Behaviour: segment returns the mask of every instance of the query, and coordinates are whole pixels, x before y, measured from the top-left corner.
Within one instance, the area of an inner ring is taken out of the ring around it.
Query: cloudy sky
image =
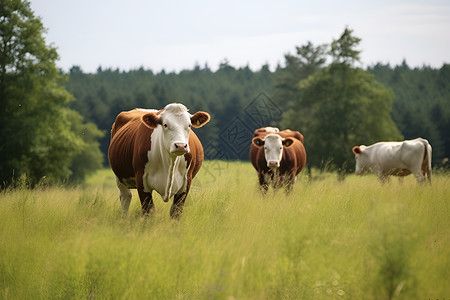
[[[67,72],[74,65],[80,66],[84,72],[95,72],[98,67],[128,70],[143,67],[158,72],[163,69],[170,72],[191,69],[197,64],[201,66],[207,64],[214,71],[225,58],[232,66],[239,67],[249,65],[254,71],[267,63],[273,69],[279,64],[284,65],[284,53],[294,53],[295,47],[303,45],[310,41],[315,45],[326,43],[338,38],[347,26],[354,31],[354,35],[362,39],[359,47],[363,66],[369,66],[378,62],[399,65],[404,58],[411,67],[428,65],[439,69],[443,63],[450,63],[450,1],[446,0],[345,0],[305,1],[301,0],[253,1],[238,0],[218,1],[194,0],[185,1],[173,0],[165,1],[137,0],[30,0],[31,6],[48,30],[46,37],[47,41],[57,47],[60,58],[57,65]]]

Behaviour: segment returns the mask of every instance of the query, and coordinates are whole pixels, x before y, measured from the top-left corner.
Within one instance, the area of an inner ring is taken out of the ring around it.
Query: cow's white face
[[[362,175],[368,172],[371,167],[371,164],[368,153],[364,153],[364,149],[367,147],[363,145],[360,146],[354,146],[352,150],[355,155],[355,162],[356,160],[355,169],[355,173],[358,175]]]
[[[147,126],[151,128],[155,128],[159,125],[162,131],[162,138],[160,142],[169,153],[173,155],[183,155],[190,152],[189,143],[189,133],[192,127],[199,128],[209,122],[210,118],[209,114],[204,112],[198,112],[193,115],[190,114],[184,105],[174,103],[166,106],[164,110],[159,114],[154,112],[144,115],[142,119],[144,123]]]
[[[163,134],[163,141],[166,149],[168,149],[170,153],[177,155],[182,155],[190,152],[188,141],[189,135],[191,128],[191,124],[190,115],[187,111],[187,109],[184,111],[177,111],[171,110],[171,107],[166,107],[165,111],[161,115],[161,123]]]
[[[264,147],[265,159],[267,163],[267,167],[274,169],[280,167],[281,160],[283,155],[283,147],[288,147],[292,145],[293,141],[289,138],[284,139],[277,134],[268,134],[263,141],[260,138],[256,137],[252,141],[255,146],[260,147]]]
[[[279,168],[283,153],[283,149],[282,138],[278,135],[272,134],[268,134],[270,135],[267,135],[264,141],[264,152],[266,161],[269,168]]]

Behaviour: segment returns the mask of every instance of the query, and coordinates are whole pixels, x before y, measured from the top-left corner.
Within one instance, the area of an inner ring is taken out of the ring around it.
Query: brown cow
[[[130,189],[137,189],[140,199],[143,213],[148,214],[154,210],[152,191],[156,190],[165,202],[174,197],[170,212],[171,218],[178,218],[181,214],[193,178],[199,170],[203,161],[204,154],[202,145],[195,133],[191,131],[191,127],[199,128],[209,122],[210,118],[208,113],[200,111],[193,115],[189,114],[187,109],[183,104],[168,104],[163,110],[151,110],[137,109],[120,113],[112,127],[110,144],[108,154],[110,165],[116,176],[117,185],[120,191],[120,199],[124,215],[128,211],[131,200],[131,194]]]
[[[286,192],[291,191],[296,180],[296,177],[304,167],[306,163],[306,151],[303,144],[304,139],[302,134],[297,131],[285,130],[274,133],[270,130],[263,130],[264,128],[256,129],[250,149],[250,159],[258,174],[259,183],[262,191],[267,192],[270,182],[275,189],[286,184]]]

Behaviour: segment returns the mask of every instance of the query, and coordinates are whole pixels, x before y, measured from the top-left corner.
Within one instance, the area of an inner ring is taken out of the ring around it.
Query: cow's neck
[[[147,190],[156,190],[161,196],[166,203],[172,196],[186,188],[186,173],[187,175],[186,162],[184,156],[176,156],[169,154],[167,150],[164,146],[162,133],[160,127],[156,127],[152,136],[151,149],[148,154],[148,163],[145,170],[145,175]]]
[[[169,166],[168,170],[169,174],[168,175],[168,179],[166,185],[165,193],[167,198],[165,200],[164,196],[163,199],[166,203],[168,201],[170,197],[171,197],[176,193],[172,191],[174,185],[174,181],[176,170],[177,161],[180,157],[169,155]]]

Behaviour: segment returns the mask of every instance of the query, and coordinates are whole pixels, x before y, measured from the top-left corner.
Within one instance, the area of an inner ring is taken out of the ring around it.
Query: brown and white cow
[[[152,191],[157,191],[165,202],[174,197],[170,212],[171,218],[178,218],[181,214],[193,178],[199,170],[203,161],[204,155],[202,144],[190,127],[199,128],[209,122],[210,114],[200,111],[191,115],[185,105],[175,103],[167,105],[163,110],[150,110],[138,109],[121,112],[117,117],[112,127],[111,134],[111,140],[108,153],[109,161],[112,169],[116,176],[117,185],[120,191],[120,199],[124,215],[128,211],[132,196],[129,189],[137,189],[141,203],[143,213],[147,214],[154,210]]]
[[[293,187],[297,176],[304,167],[306,163],[306,151],[303,144],[304,139],[302,134],[297,131],[285,130],[273,133],[272,130],[263,130],[264,128],[255,130],[250,149],[250,159],[258,174],[259,183],[262,191],[267,192],[270,182],[275,189],[284,185],[288,193]]]
[[[431,160],[432,150],[431,146],[427,140],[422,138],[418,138],[413,140],[408,140],[400,142],[381,142],[368,146],[363,145],[353,147],[352,151],[355,155],[356,164],[355,169],[355,173],[361,175],[372,169],[382,182],[387,181],[390,175],[399,176],[405,176],[413,173],[419,184],[427,181],[431,184]]]

